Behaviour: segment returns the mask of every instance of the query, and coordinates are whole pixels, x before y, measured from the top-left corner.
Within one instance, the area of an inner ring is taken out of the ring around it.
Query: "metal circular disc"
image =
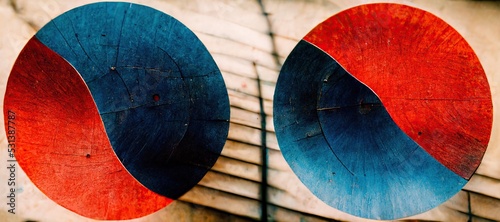
[[[4,106],[7,132],[9,112],[15,113],[16,154],[19,164],[36,186],[51,199],[63,206],[81,215],[97,219],[127,219],[140,217],[160,209],[195,186],[213,165],[219,156],[227,136],[229,125],[229,101],[223,78],[211,55],[192,31],[171,16],[145,6],[129,3],[106,2],[86,5],[69,11],[50,21],[29,41],[19,56],[9,77]]]
[[[487,147],[492,127],[492,100],[486,76],[476,55],[462,36],[444,21],[425,11],[404,5],[381,3],[357,6],[338,13],[317,26],[301,40],[288,57],[280,73],[275,92],[274,103],[274,118],[277,138],[284,157],[303,183],[320,199],[331,206],[356,216],[375,219],[395,219],[422,213],[439,205],[453,196],[465,185],[477,168]]]

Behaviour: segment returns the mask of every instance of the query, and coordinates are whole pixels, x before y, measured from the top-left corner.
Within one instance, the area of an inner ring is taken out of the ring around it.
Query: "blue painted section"
[[[95,101],[114,151],[127,169],[137,180],[150,189],[169,198],[177,198],[194,186],[213,165],[220,154],[228,133],[229,123],[229,101],[225,85],[220,72],[210,54],[201,42],[188,28],[172,17],[149,7],[128,3],[112,3],[108,2],[86,5],[64,13],[43,27],[36,35],[39,40],[71,63],[86,82]]]
[[[392,219],[405,217],[430,210],[452,197],[468,182],[443,166],[400,130],[392,120],[377,96],[367,87],[348,74],[335,60],[321,50],[302,39],[288,57],[282,69],[277,83],[274,100],[274,121],[277,137],[284,157],[303,183],[318,197],[331,206],[348,213],[365,218],[380,219]]]

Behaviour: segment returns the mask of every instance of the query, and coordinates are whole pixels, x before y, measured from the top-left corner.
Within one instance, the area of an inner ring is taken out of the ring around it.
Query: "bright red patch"
[[[130,175],[117,158],[109,142],[95,104],[87,87],[77,71],[67,62],[33,37],[27,44],[19,56],[9,77],[4,106],[5,125],[7,129],[8,110],[15,112],[16,138],[16,157],[19,164],[35,185],[45,194],[60,205],[81,215],[96,219],[116,220],[136,218],[150,214],[168,205],[172,200],[154,193],[140,184]]]
[[[368,4],[344,11],[328,19],[309,33],[305,39],[328,53],[351,74],[369,87],[378,95],[398,126],[441,163],[464,178],[469,179],[477,168],[488,145],[492,124],[492,100],[486,76],[477,57],[472,49],[461,35],[445,22],[428,12],[407,6],[394,4]]]

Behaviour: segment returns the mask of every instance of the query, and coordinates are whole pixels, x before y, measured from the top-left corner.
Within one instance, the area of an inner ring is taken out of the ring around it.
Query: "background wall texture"
[[[229,93],[231,108],[231,123],[228,139],[221,156],[213,168],[198,185],[172,204],[151,215],[130,221],[245,221],[261,220],[263,205],[267,210],[267,218],[272,221],[329,221],[333,220],[366,221],[331,208],[312,195],[293,173],[283,158],[275,137],[272,116],[272,102],[275,84],[282,64],[297,42],[315,26],[337,12],[360,4],[381,1],[359,0],[311,0],[297,1],[275,0],[170,0],[129,0],[132,2],[147,5],[175,17],[193,31],[207,47],[221,70]],[[455,221],[500,221],[500,215],[500,24],[500,2],[478,1],[451,1],[401,0],[393,2],[409,5],[429,11],[446,21],[465,38],[476,52],[485,70],[492,92],[494,116],[492,134],[488,149],[478,170],[461,192],[435,209],[406,219],[411,220]],[[0,92],[2,105],[8,76],[18,54],[27,41],[46,23],[60,14],[75,7],[98,1],[92,0],[0,0]],[[19,167],[15,178],[18,184],[16,215],[9,214],[4,199],[8,195],[7,144],[5,133],[2,127],[0,138],[0,221],[91,221],[61,207],[49,199],[34,186]],[[263,167],[261,146],[267,150],[267,166]],[[262,186],[262,172],[267,172],[267,186]],[[261,202],[263,188],[267,194],[267,201]]]

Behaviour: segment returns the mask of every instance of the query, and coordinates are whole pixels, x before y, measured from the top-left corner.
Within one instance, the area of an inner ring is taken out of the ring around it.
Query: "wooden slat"
[[[272,55],[268,52],[255,48],[254,47],[230,40],[220,38],[210,35],[200,33],[197,35],[210,51],[217,63],[222,67],[228,69],[224,66],[235,65],[239,63],[233,62],[226,64],[223,63],[223,59],[227,58],[232,59],[241,59],[245,60],[249,62],[249,64],[255,63],[268,68],[277,70],[278,68],[275,63]],[[244,74],[244,70],[233,70],[232,69],[233,73]],[[255,77],[253,72],[250,77]],[[241,49],[236,51],[235,52],[235,48]]]
[[[310,192],[305,188],[291,171],[286,172],[277,170],[268,169],[269,177],[274,179],[270,181],[268,190],[269,194],[270,202],[278,206],[296,211],[300,211],[308,213],[318,213],[317,209],[322,209],[318,215],[330,218],[334,218],[338,211],[327,206],[316,198],[310,199]],[[219,190],[233,193],[244,196],[248,198],[258,198],[261,196],[247,192],[247,190],[257,191],[259,187],[261,167],[260,166],[222,157],[213,167],[214,172],[209,173],[200,184]],[[345,217],[353,219],[355,218],[344,213],[339,213]],[[237,179],[237,177],[242,178],[246,180]]]
[[[272,44],[269,39],[267,34],[256,31],[250,28],[244,27],[226,20],[218,19],[213,17],[209,15],[203,15],[194,13],[190,13],[189,16],[185,16],[181,21],[195,32],[210,35],[216,36],[245,44],[267,52],[272,52]],[[226,27],[223,29],[217,28],[219,27]],[[226,30],[233,30],[230,32],[224,31]]]
[[[259,90],[257,81],[240,75],[236,75],[227,71],[221,70],[226,86],[229,90],[233,90],[257,97],[261,97],[261,94]],[[272,100],[274,93],[274,83],[270,83],[261,81],[262,97],[267,100]]]
[[[261,133],[259,129],[252,128],[247,126],[231,123],[228,138],[229,139],[260,146],[261,144]],[[274,149],[279,150],[279,148],[275,134],[271,132],[266,132],[267,135],[266,138],[267,147],[270,148]]]
[[[216,209],[229,213],[242,216],[248,217],[257,220],[259,219],[261,214],[261,210],[259,201],[246,198],[227,193],[197,185],[190,191],[178,199],[180,200],[201,205],[205,206],[209,206]]]
[[[284,59],[285,60],[293,49],[297,44],[300,39],[300,38],[295,39],[293,38],[283,36],[279,35],[275,35],[274,39],[275,37],[276,52],[279,56],[279,57]],[[301,38],[307,34],[306,31]]]
[[[442,205],[435,208],[421,214],[420,214],[399,220],[397,221],[407,221],[405,220],[416,221],[467,221],[468,217],[468,216],[454,209]]]
[[[288,164],[283,157],[283,156],[280,151],[272,149],[268,149],[267,153],[268,155],[268,165],[269,169],[273,169],[279,171],[290,171],[290,168]]]
[[[237,222],[246,222],[255,221],[251,219],[246,217],[233,215],[226,212],[214,209],[209,207],[196,205],[188,202],[177,200],[168,206],[152,215],[142,219],[138,220],[132,220],[131,222],[135,221],[146,222],[156,222],[160,221],[165,222],[193,221],[216,222],[220,221]]]
[[[259,182],[252,181],[239,178],[241,174],[239,175],[231,175],[215,172],[209,172],[203,180],[199,184],[203,186],[208,187],[215,190],[218,190],[238,195],[255,200],[259,200],[260,196],[260,187]],[[296,203],[296,199],[280,190],[276,189],[269,189],[269,193],[272,203],[275,204],[275,209],[284,207],[280,201],[276,201],[274,197],[278,197],[292,200]],[[301,211],[305,209],[297,209],[298,207],[291,206],[293,207],[290,209]],[[284,206],[290,210],[289,206]],[[247,171],[242,173],[249,173]],[[302,204],[300,207],[304,207]],[[233,170],[237,168],[235,167]]]
[[[214,171],[209,171],[203,179],[199,183],[199,185],[226,192],[238,195],[257,200],[259,200],[261,194],[260,187],[259,183],[244,179],[238,177],[216,172]]]
[[[242,161],[251,163],[256,164],[261,164],[262,159],[261,156],[261,150],[260,146],[257,146],[239,142],[231,140],[227,140],[225,145],[222,151],[221,155],[227,157],[234,159],[238,159]]]
[[[249,79],[253,80],[257,79],[257,74],[256,74],[254,65],[251,59],[247,58],[234,57],[229,55],[217,53],[212,55],[222,72],[226,72],[231,74],[249,78]]]
[[[452,209],[459,212],[465,213],[469,212],[468,211],[467,192],[463,191],[461,191],[458,193],[445,203],[443,204],[442,205],[450,209]]]
[[[325,222],[327,221],[332,222],[336,220],[334,220],[325,218],[321,218],[317,216],[309,215],[301,213],[303,212],[289,210],[284,208],[273,205],[268,205],[268,220],[271,221],[283,221],[285,222],[290,221],[294,221],[321,222]]]
[[[500,201],[497,199],[477,193],[473,192],[465,191],[461,191],[447,202],[443,205],[450,208],[462,213],[468,216],[471,214],[480,218],[491,220],[500,221],[500,211],[497,210],[500,209]],[[470,207],[471,211],[469,211],[469,203]],[[468,202],[470,197],[470,203]]]
[[[199,185],[195,187],[188,193],[180,198],[180,200],[205,206],[209,206],[215,209],[237,215],[252,218],[256,220],[260,220],[260,203],[259,201],[246,198],[206,187]],[[267,217],[272,221],[310,221],[314,222],[327,221],[333,221],[321,217],[310,215],[305,215],[299,212],[276,206],[270,205],[268,207],[270,215]]]
[[[214,5],[223,2],[221,1],[200,1],[200,7],[196,6],[188,6],[191,4],[197,4],[191,1],[189,5],[182,1],[157,1],[148,0],[147,5],[154,7],[167,13],[175,17],[187,26],[197,34],[203,34],[215,36],[220,38],[242,43],[270,53],[272,50],[272,45],[267,35],[267,32],[262,32],[263,28],[255,28],[258,27],[262,27],[263,18],[257,19],[255,25],[248,21],[244,21],[246,25],[241,25],[242,22],[238,22],[237,16],[241,16],[241,13],[245,15],[249,14],[251,17],[259,15],[259,9],[256,3],[252,1],[243,4],[239,7],[247,7],[253,9],[248,11],[240,9],[233,12],[229,12],[225,15],[230,17],[226,17],[222,15],[218,16],[214,16],[213,13],[207,13],[206,10],[211,8],[215,11]],[[201,8],[203,4],[210,5],[210,7]],[[231,32],[226,31],[231,29]],[[224,9],[224,2],[222,6]],[[239,14],[238,11],[242,12]]]
[[[256,128],[260,129],[261,127],[261,117],[260,113],[256,113],[241,109],[237,108],[231,108],[231,122]]]
[[[231,122],[252,127],[254,128],[261,129],[261,117],[260,113],[256,113],[242,109],[236,108],[231,108]],[[274,133],[274,129],[273,120],[271,116],[266,116],[266,130]]]
[[[476,193],[472,192],[470,194],[472,214],[484,218],[497,221],[500,221],[500,200],[491,197]]]
[[[213,17],[234,23],[244,27],[250,28],[265,34],[267,30],[265,18],[262,15],[262,13],[257,1],[237,0],[208,1],[200,0],[191,1],[191,4],[187,4],[183,1],[169,1],[169,3],[182,9],[187,13],[196,13],[209,15]]]
[[[250,199],[259,200],[260,196],[260,186],[258,182],[242,179],[231,175],[215,172],[209,172],[207,175],[199,184],[200,185],[216,190],[238,195]],[[301,215],[297,212],[306,212],[311,211],[303,203],[300,195],[296,196],[290,193],[277,189],[272,188],[267,190],[269,190],[270,202],[275,206],[269,206],[275,211],[282,211],[282,215],[279,213],[271,215],[271,218],[293,218]],[[283,205],[283,200],[291,200],[287,202],[294,204]],[[307,218],[304,214],[300,216]],[[318,217],[309,217],[313,219]],[[326,215],[331,217],[333,215]],[[296,212],[298,213],[291,213]]]
[[[491,220],[484,218],[483,218],[476,216],[472,215],[471,220],[471,221],[476,222],[496,222],[496,220]]]
[[[500,142],[496,137],[493,137],[491,142],[484,156],[481,164],[478,169],[477,168],[476,174],[480,174],[489,177],[499,180],[500,180],[500,165],[498,160],[500,159],[500,148],[496,148],[498,147],[494,145]],[[492,135],[500,135],[498,127],[493,129]]]
[[[260,146],[252,145],[231,140],[227,140],[225,145],[222,151],[222,156],[228,157],[234,159],[238,159],[245,162],[261,165],[262,161],[262,151]],[[282,156],[280,151],[272,149],[267,149],[268,157],[268,168],[275,169],[285,171],[290,169],[288,165]]]
[[[262,98],[266,99],[267,100],[273,100],[275,89],[274,91],[275,85],[275,83],[269,82],[265,82],[261,81]]]
[[[260,109],[259,98],[251,95],[246,94],[236,90],[234,90],[229,89],[228,94],[230,98],[230,102],[231,106],[236,107],[254,112],[255,113],[260,113]],[[264,111],[267,116],[272,116],[273,114],[273,105],[272,101],[264,100]]]
[[[218,172],[230,175],[257,182],[261,182],[262,180],[261,173],[262,167],[256,164],[245,162],[223,156],[221,156],[212,168],[212,170]],[[295,188],[300,182],[290,170],[285,171],[278,169],[267,168],[268,178],[270,178],[268,185],[272,187],[283,190],[288,190],[291,188]]]
[[[500,204],[500,180],[495,179],[490,177],[483,176],[479,174],[475,174],[463,189],[470,191],[497,199],[497,200]]]
[[[257,97],[259,97],[259,94],[258,85],[256,81],[244,76],[236,75],[223,70],[221,70],[223,75],[226,86],[228,89],[240,92]]]
[[[257,72],[261,81],[273,83],[276,83],[279,75],[279,71],[277,70],[266,67],[265,66],[257,65]]]
[[[319,23],[323,21],[341,9],[337,1],[297,1],[297,2],[282,0],[265,0],[263,2],[267,13],[269,13],[269,18],[272,23],[272,32],[276,35],[281,36],[285,36],[290,39],[298,40],[302,38],[314,27]]]
[[[260,182],[262,178],[261,177],[261,167],[255,164],[247,163],[233,159],[231,159],[221,156],[211,169],[214,171],[219,172],[235,176],[249,180]]]

